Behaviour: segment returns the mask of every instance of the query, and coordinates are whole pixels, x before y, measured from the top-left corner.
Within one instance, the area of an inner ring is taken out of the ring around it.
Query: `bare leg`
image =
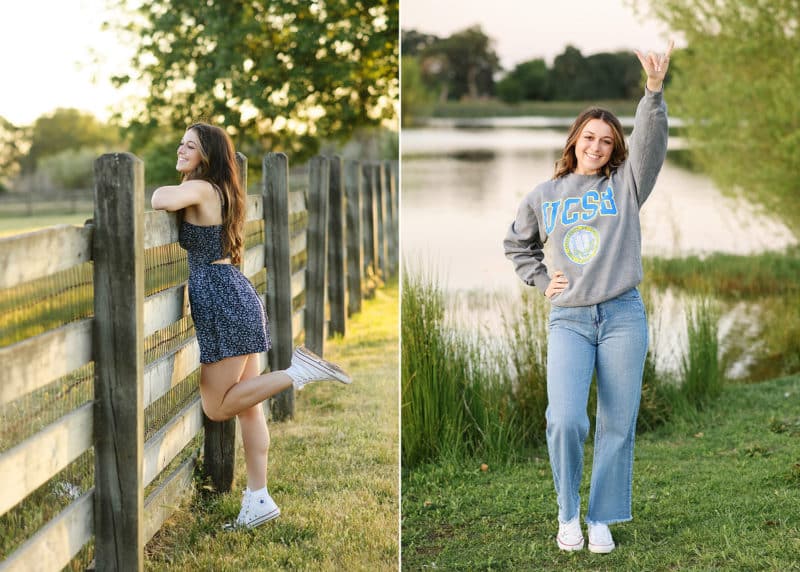
[[[283,371],[272,372],[247,378],[243,375],[250,355],[227,358],[211,364],[202,364],[201,373],[200,392],[205,413],[211,420],[220,421],[229,419],[292,386],[292,378]]]
[[[238,414],[242,435],[247,473],[247,486],[252,492],[266,487],[266,477],[268,454],[270,439],[262,404],[258,403]],[[250,355],[247,361],[240,382],[258,375],[258,365],[259,361],[255,355]]]

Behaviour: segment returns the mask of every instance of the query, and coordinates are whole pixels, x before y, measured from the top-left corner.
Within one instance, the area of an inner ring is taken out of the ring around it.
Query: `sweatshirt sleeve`
[[[550,281],[544,261],[543,245],[546,240],[540,233],[540,225],[537,216],[537,210],[530,194],[523,201],[518,210],[516,218],[509,228],[503,243],[505,255],[513,264],[516,272],[524,283],[530,286],[535,286],[544,294]]]
[[[666,157],[668,134],[667,108],[663,98],[663,91],[652,92],[645,87],[645,94],[641,99],[637,107],[634,123],[634,127],[629,140],[629,151],[628,158],[623,168],[626,179],[630,182],[635,193],[640,208],[652,191],[661,168]]]

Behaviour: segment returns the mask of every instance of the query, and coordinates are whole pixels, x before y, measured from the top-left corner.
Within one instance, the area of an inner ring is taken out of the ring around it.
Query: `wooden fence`
[[[204,448],[204,470],[218,491],[229,490],[233,479],[235,421],[215,423],[204,417],[197,391],[199,352],[189,315],[185,253],[177,246],[178,230],[175,214],[144,211],[144,164],[135,156],[124,153],[103,155],[95,163],[95,215],[84,227],[60,226],[0,240],[0,305],[4,345],[0,349],[0,410],[9,420],[17,409],[21,439],[0,437],[0,529],[37,511],[36,503],[48,504],[53,486],[68,467],[93,453],[86,490],[73,491],[68,504],[43,525],[14,542],[7,542],[0,570],[58,570],[68,564],[94,538],[95,567],[99,570],[142,570],[144,548],[191,485],[200,439]],[[316,156],[302,175],[291,175],[286,155],[273,153],[264,156],[261,195],[248,195],[245,252],[241,268],[264,298],[271,324],[273,347],[261,363],[273,370],[288,367],[294,345],[301,341],[320,354],[328,334],[346,334],[347,317],[360,310],[361,299],[398,271],[397,166],[392,162],[366,163]],[[91,391],[76,406],[40,428],[30,420],[29,404],[54,391],[71,391],[80,376]],[[291,388],[271,401],[271,416],[278,421],[292,416],[295,404]],[[73,308],[60,319],[52,307],[69,295]],[[246,177],[246,159],[238,154],[241,176]],[[42,303],[30,303],[31,296],[40,296]]]

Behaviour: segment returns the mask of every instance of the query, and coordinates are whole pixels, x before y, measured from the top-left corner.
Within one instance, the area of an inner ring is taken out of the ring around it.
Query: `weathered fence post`
[[[143,400],[144,338],[143,334],[144,272],[143,234],[144,166],[141,160],[129,153],[102,154],[94,163],[95,195],[93,254],[94,266],[94,324],[93,341],[95,368],[95,475],[94,522],[96,553],[96,569],[101,570],[143,570],[143,461],[144,415]]]
[[[385,208],[384,210],[385,220],[384,226],[386,234],[387,244],[387,264],[389,275],[396,275],[398,268],[398,243],[399,241],[397,231],[397,213],[395,209],[395,201],[396,189],[393,178],[391,164],[389,161],[384,161],[382,165],[384,180],[383,192]]]
[[[330,318],[329,335],[339,334],[346,335],[346,269],[345,260],[346,256],[345,243],[345,206],[343,182],[342,161],[340,157],[334,156],[329,159],[330,176],[329,180],[328,253],[328,296],[330,311]]]
[[[204,456],[205,470],[210,478],[215,490],[219,492],[227,492],[231,490],[234,474],[235,458],[236,423],[234,418],[220,422],[212,421],[203,413],[204,432]],[[247,157],[237,151],[236,158],[239,170],[240,183],[246,194],[247,186]],[[244,268],[244,252],[243,254],[240,269]]]
[[[306,272],[306,305],[304,322],[305,326],[305,344],[314,352],[321,356],[324,352],[325,324],[326,281],[329,192],[329,162],[327,157],[317,156],[311,159],[309,173],[308,211],[309,215],[308,230],[308,264]]]
[[[346,237],[346,244],[348,304],[347,311],[349,317],[361,311],[363,264],[363,255],[361,197],[361,169],[359,163],[354,161],[345,161],[346,224],[347,228]]]
[[[289,169],[287,156],[282,153],[269,153],[263,157],[263,185],[262,189],[265,235],[265,259],[267,263],[267,310],[271,324],[270,333],[272,345],[268,355],[271,370],[280,370],[288,368],[291,364],[293,348],[292,305],[292,275],[289,222]],[[271,413],[273,418],[278,421],[290,419],[294,412],[294,393],[291,387],[271,399]]]
[[[382,281],[387,278],[386,233],[383,180],[382,164],[378,162],[373,165],[374,173],[374,183],[373,187],[374,191],[375,219],[375,228],[377,255],[377,266],[379,270],[379,275]]]
[[[362,196],[363,252],[364,256],[363,261],[364,274],[368,282],[374,281],[374,277],[377,272],[377,262],[376,251],[374,205],[373,194],[374,170],[371,164],[365,162],[362,166],[363,183],[362,186]],[[372,284],[364,284],[367,294],[371,294],[371,289],[374,288],[374,283]]]

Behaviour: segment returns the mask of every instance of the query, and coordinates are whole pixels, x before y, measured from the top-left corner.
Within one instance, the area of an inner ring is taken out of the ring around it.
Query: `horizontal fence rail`
[[[214,423],[204,416],[198,392],[199,351],[190,316],[185,252],[177,245],[179,228],[176,214],[144,211],[144,164],[132,154],[105,154],[95,162],[94,218],[81,227],[63,225],[0,240],[0,333],[0,475],[15,475],[0,488],[0,528],[8,534],[25,515],[50,507],[42,527],[22,531],[1,558],[0,570],[61,569],[83,552],[98,570],[142,570],[145,546],[191,489],[200,443],[204,448],[205,469],[217,491],[229,490],[233,479],[235,422]],[[261,358],[262,369],[286,369],[296,344],[305,343],[322,355],[326,336],[346,333],[347,318],[360,311],[361,300],[398,272],[397,163],[344,160],[338,157],[315,157],[306,168],[290,169],[287,155],[269,152],[262,160],[261,194],[247,196],[245,249],[241,270],[255,286],[269,314],[272,348]],[[293,417],[295,397],[291,388],[272,399],[268,410],[274,421]],[[237,153],[241,179],[246,189],[247,159]]]

